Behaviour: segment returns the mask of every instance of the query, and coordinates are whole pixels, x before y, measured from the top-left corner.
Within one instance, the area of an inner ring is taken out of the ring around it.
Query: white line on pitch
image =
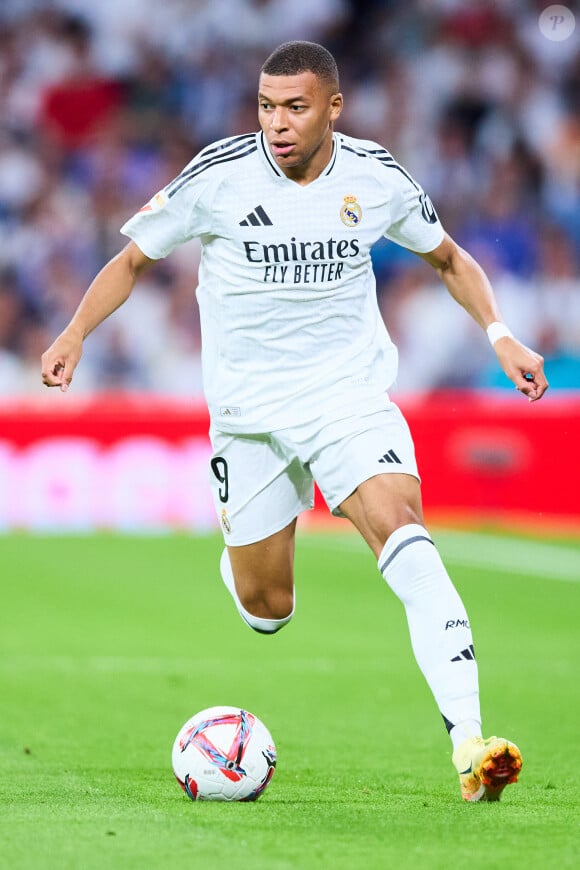
[[[504,537],[488,533],[437,530],[433,532],[433,537],[444,560],[451,563],[485,569],[494,569],[525,576],[541,577],[572,582],[580,582],[580,550],[555,543],[536,542],[530,539]],[[357,552],[369,550],[363,540],[350,532],[344,535],[307,533],[301,536],[299,547],[303,544],[337,550]]]

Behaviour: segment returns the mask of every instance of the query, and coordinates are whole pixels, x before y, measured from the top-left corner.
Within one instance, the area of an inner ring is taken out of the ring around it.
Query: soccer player
[[[132,241],[98,273],[66,329],[42,356],[43,383],[67,391],[87,335],[128,298],[140,274],[178,245],[199,236],[203,249],[197,294],[202,322],[204,388],[211,418],[211,479],[216,508],[226,543],[220,572],[242,618],[256,631],[271,635],[288,623],[294,612],[293,558],[297,515],[313,504],[313,480],[317,482],[332,513],[352,521],[374,553],[384,579],[405,606],[414,653],[450,733],[463,797],[467,801],[497,800],[506,784],[516,781],[522,762],[518,747],[504,738],[482,739],[477,668],[468,616],[424,524],[418,472],[408,425],[387,392],[396,375],[397,353],[379,314],[369,249],[382,235],[418,254],[435,269],[450,293],[487,333],[503,369],[529,401],[538,401],[548,387],[541,357],[518,341],[502,321],[491,286],[480,266],[446,234],[427,194],[381,145],[343,135],[333,130],[343,105],[335,59],[324,47],[305,41],[281,44],[263,64],[259,81],[258,112],[261,131],[228,138],[204,148],[184,170],[121,228]]]

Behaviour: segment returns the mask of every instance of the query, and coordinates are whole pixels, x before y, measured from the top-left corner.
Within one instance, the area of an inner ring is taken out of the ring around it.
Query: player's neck
[[[302,186],[307,186],[318,178],[327,167],[332,157],[334,148],[334,140],[332,130],[325,139],[319,148],[306,164],[294,167],[281,168],[285,175],[294,182]]]

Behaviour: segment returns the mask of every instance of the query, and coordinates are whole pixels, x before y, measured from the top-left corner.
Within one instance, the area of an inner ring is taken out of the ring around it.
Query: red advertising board
[[[0,407],[0,530],[17,528],[56,531],[108,528],[135,531],[170,528],[206,530],[217,526],[208,487],[208,416],[204,404],[131,395],[116,395],[85,399],[51,392],[41,400],[12,400]],[[539,403],[529,404],[522,396],[499,393],[446,392],[398,399],[414,434],[427,517],[494,521],[505,517],[547,524],[559,522],[580,526],[580,508],[576,499],[580,488],[580,468],[576,458],[580,441],[580,394],[549,394]],[[327,516],[322,499],[317,495],[315,517]]]

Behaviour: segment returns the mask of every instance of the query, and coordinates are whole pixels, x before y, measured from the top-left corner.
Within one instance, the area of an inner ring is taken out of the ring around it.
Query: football
[[[276,748],[269,731],[259,718],[248,711],[238,707],[218,706],[201,711],[188,720],[177,734],[172,751],[172,767],[178,783],[191,800],[236,801],[254,801],[263,793],[273,776],[276,764]]]

